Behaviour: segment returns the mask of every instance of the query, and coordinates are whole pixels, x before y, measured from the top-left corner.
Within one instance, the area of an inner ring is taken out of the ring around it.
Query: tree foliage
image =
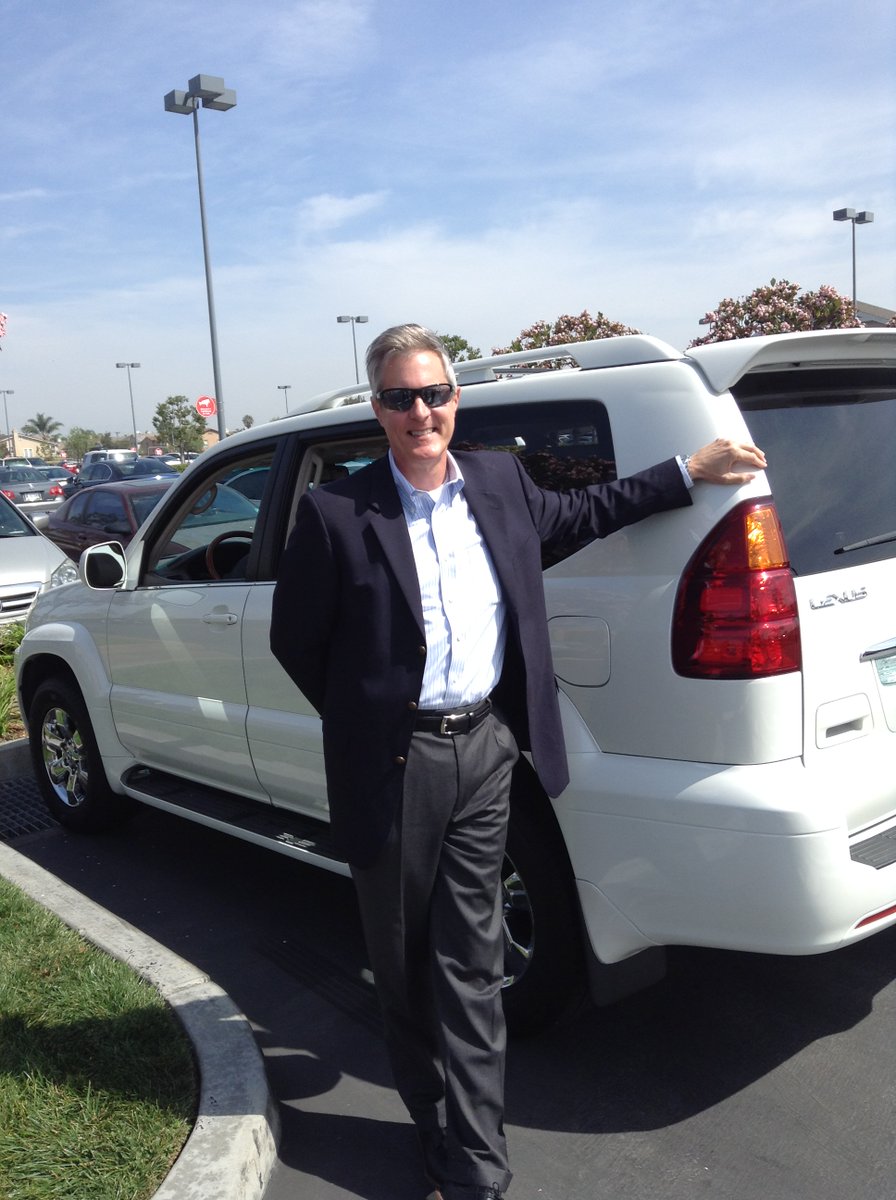
[[[507,347],[492,348],[495,355],[527,350],[638,333],[642,331],[612,320],[599,311],[593,316],[585,309],[580,315],[562,315],[551,323],[541,320],[521,332]]]
[[[44,442],[53,442],[62,428],[62,423],[45,414],[38,412],[35,416],[24,423],[21,429],[22,435]]]
[[[203,435],[206,430],[205,419],[199,415],[185,395],[170,396],[163,402],[158,405],[154,417],[155,430],[160,443],[182,456],[189,451],[201,451],[203,447]]]
[[[862,323],[853,314],[852,302],[829,285],[821,285],[817,291],[800,292],[800,284],[772,278],[769,284],[758,287],[746,297],[723,299],[715,309],[704,316],[701,323],[710,325],[710,333],[691,342],[692,346],[759,335],[838,328],[862,327]]]
[[[474,347],[463,337],[453,334],[438,334],[447,352],[451,362],[461,362],[479,359],[483,356],[478,348]]]
[[[80,463],[89,449],[98,444],[98,435],[94,430],[86,429],[73,425],[64,439],[66,451],[68,458]]]

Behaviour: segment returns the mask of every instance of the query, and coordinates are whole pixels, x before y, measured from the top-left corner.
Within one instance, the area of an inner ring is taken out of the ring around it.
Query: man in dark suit
[[[352,869],[397,1087],[416,1125],[428,1177],[443,1200],[499,1200],[510,1179],[503,1128],[504,1023],[500,995],[502,976],[500,873],[506,835],[510,778],[519,747],[530,750],[540,781],[550,797],[562,792],[568,777],[541,578],[541,546],[599,537],[658,512],[689,504],[693,482],[741,483],[766,464],[757,447],[718,440],[687,458],[669,460],[627,479],[565,493],[543,491],[529,480],[515,455],[500,452],[448,453],[460,394],[450,362],[437,336],[416,324],[388,329],[373,342],[366,358],[373,406],[389,442],[390,454],[348,478],[309,492],[302,498],[275,589],[271,635],[273,654],[321,715],[332,830]]]

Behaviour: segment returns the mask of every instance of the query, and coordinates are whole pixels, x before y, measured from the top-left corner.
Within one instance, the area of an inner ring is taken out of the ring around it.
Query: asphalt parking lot
[[[889,1200],[894,1190],[896,929],[835,954],[805,960],[673,949],[666,981],[606,1011],[584,1010],[550,1033],[510,1044],[507,1083],[508,1138],[516,1177],[507,1200],[691,1200],[697,1194],[732,1200]],[[281,1111],[283,1134],[280,1158],[264,1200],[421,1200],[426,1192],[405,1113],[391,1086],[351,883],[154,811],[144,811],[126,831],[98,839],[69,836],[27,804],[6,840],[19,852],[207,972],[251,1019]]]

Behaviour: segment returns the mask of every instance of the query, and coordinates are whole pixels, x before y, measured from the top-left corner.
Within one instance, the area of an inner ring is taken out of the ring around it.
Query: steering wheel
[[[251,540],[254,532],[245,530],[229,530],[217,535],[207,546],[205,552],[205,564],[211,578],[219,581],[222,577],[214,560],[214,556],[217,549],[222,543],[230,539],[241,538]]]

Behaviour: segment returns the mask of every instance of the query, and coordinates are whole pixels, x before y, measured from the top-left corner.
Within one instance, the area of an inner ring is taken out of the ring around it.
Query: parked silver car
[[[77,570],[65,554],[39,531],[4,495],[0,494],[0,625],[24,620],[37,594],[48,585],[72,581],[77,578]]]
[[[14,466],[0,469],[0,493],[28,513],[46,512],[61,504],[66,496],[60,481],[49,480],[35,468]]]

